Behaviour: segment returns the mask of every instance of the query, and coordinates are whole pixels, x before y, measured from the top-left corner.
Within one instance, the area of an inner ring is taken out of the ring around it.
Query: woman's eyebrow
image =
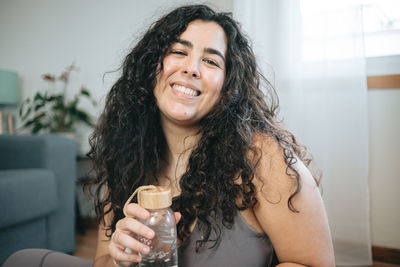
[[[221,57],[221,58],[225,63],[225,59],[222,53],[219,51],[213,48],[205,48],[204,51],[208,53],[217,55],[217,56]],[[178,38],[177,43],[179,43],[190,48],[193,48],[193,44],[189,41],[181,39],[179,39]]]
[[[177,42],[181,44],[190,48],[193,48],[193,44],[190,42],[186,40],[180,39],[178,39]]]

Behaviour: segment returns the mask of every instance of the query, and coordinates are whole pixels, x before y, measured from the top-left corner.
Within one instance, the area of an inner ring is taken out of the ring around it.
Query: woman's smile
[[[171,85],[173,92],[179,96],[188,96],[195,97],[199,96],[201,92],[200,91],[198,88],[192,85],[180,82],[176,82]]]

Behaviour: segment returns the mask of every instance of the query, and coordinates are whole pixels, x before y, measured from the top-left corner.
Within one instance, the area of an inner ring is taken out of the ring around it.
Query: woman
[[[173,208],[176,212],[179,243],[179,266],[334,266],[333,249],[326,216],[316,181],[307,167],[310,163],[305,148],[298,144],[292,134],[282,129],[276,120],[277,100],[274,90],[258,71],[254,56],[247,40],[234,20],[227,13],[217,13],[202,4],[177,8],[154,23],[124,61],[122,75],[108,94],[105,109],[91,138],[92,149],[89,154],[94,163],[95,177],[91,184],[99,184],[96,194],[96,209],[100,222],[97,251],[94,266],[130,266],[142,260],[138,253],[148,253],[150,248],[135,239],[136,233],[150,239],[154,237],[154,232],[133,218],[148,219],[148,211],[132,203],[128,207],[129,218],[124,216],[122,210],[125,202],[136,188],[142,185],[162,185],[171,187],[173,194]],[[128,247],[133,253],[126,253]]]

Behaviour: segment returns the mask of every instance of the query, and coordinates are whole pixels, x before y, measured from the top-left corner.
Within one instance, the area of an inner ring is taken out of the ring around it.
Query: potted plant
[[[73,71],[79,70],[72,64],[59,76],[48,74],[41,75],[43,79],[50,84],[49,90],[45,92],[37,92],[34,97],[25,99],[21,105],[19,111],[19,115],[23,123],[22,129],[29,129],[34,134],[45,132],[56,133],[75,133],[77,123],[82,123],[91,127],[95,126],[89,113],[79,107],[78,106],[82,97],[89,99],[94,106],[96,105],[89,92],[84,86],[81,87],[79,92],[72,99],[68,99],[66,95],[70,74]],[[61,82],[62,90],[59,90],[56,85],[57,82]]]

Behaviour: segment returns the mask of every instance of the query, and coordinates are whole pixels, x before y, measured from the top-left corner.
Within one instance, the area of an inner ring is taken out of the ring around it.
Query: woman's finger
[[[133,217],[135,217],[139,218],[143,220],[148,220],[150,217],[150,213],[145,209],[136,203],[131,203],[127,206],[126,210],[127,214]]]
[[[123,230],[121,231],[133,233],[144,237],[148,239],[152,239],[153,238],[155,234],[153,230],[147,226],[143,224],[137,220],[136,219],[127,217],[127,218],[122,219],[119,221],[117,223],[116,229],[119,230]]]
[[[110,243],[114,243],[120,247],[127,248],[128,248],[135,253],[139,252],[143,254],[147,254],[150,252],[150,248],[146,245],[140,242],[127,233],[121,231],[117,231],[113,233],[112,238],[112,242]]]
[[[132,265],[132,263],[140,262],[141,261],[141,257],[137,254],[133,253],[127,253],[120,248],[122,247],[120,247],[114,243],[110,243],[109,246],[109,251],[111,256],[117,263],[122,265],[124,266],[128,266]]]

